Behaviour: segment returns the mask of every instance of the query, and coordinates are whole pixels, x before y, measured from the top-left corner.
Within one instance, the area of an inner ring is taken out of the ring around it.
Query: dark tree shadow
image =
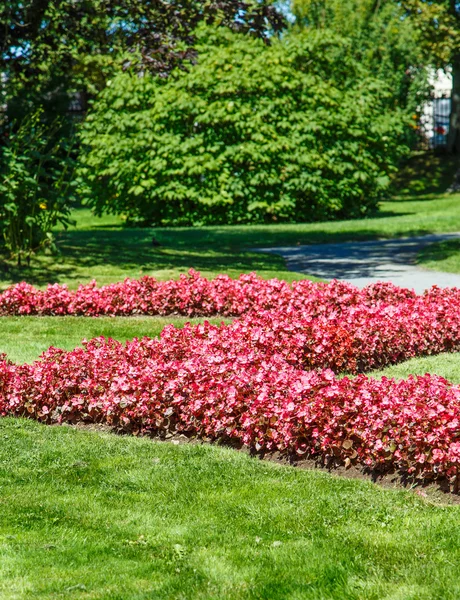
[[[450,156],[441,152],[436,153],[432,151],[421,151],[415,153],[403,164],[393,182],[393,187],[397,195],[401,196],[410,197],[419,200],[431,200],[435,197],[444,194],[452,183],[456,172],[460,166],[460,162],[457,156]]]
[[[294,225],[277,227],[251,226],[185,228],[132,229],[128,228],[66,231],[58,234],[57,243],[60,253],[56,256],[37,256],[30,267],[18,268],[12,261],[0,260],[0,282],[16,282],[25,280],[36,285],[66,281],[70,283],[82,279],[82,274],[102,265],[117,267],[120,273],[136,270],[148,271],[171,270],[186,272],[191,267],[200,271],[225,272],[229,270],[237,270],[242,272],[259,271],[274,271],[286,270],[284,259],[278,255],[254,252],[248,249],[260,247],[290,246],[372,240],[383,237],[376,220],[369,220],[369,228],[359,231],[330,232],[320,229],[313,231],[304,231]],[[404,232],[406,236],[416,236],[430,233],[429,228],[414,226],[411,230]],[[160,243],[159,247],[152,246],[152,236]]]
[[[250,249],[261,248],[366,241],[392,237],[425,235],[434,232],[426,219],[420,225],[416,216],[420,209],[419,202],[434,199],[431,194],[443,187],[448,178],[449,169],[441,159],[421,155],[412,160],[400,176],[399,191],[410,190],[410,197],[404,200],[404,213],[397,201],[386,203],[384,210],[363,221],[354,221],[331,223],[297,224],[185,227],[133,228],[121,225],[93,222],[86,222],[87,229],[71,229],[57,234],[58,256],[35,256],[30,267],[19,268],[11,261],[0,257],[0,287],[23,280],[41,286],[51,282],[76,282],[91,278],[100,266],[114,267],[115,278],[122,279],[125,272],[186,271],[191,267],[197,270],[217,272],[238,271],[242,272],[259,271],[274,272],[286,269],[284,259],[277,255],[257,253]],[[408,227],[405,222],[402,233],[392,226],[390,234],[381,219],[396,219],[414,214],[413,223]],[[412,179],[422,176],[423,194],[410,189]],[[160,246],[152,245],[153,236]],[[412,212],[411,201],[415,203]]]
[[[424,263],[435,261],[442,261],[450,258],[456,255],[460,255],[460,240],[455,239],[451,240],[448,240],[432,244],[421,250],[417,258],[417,263],[423,266]]]

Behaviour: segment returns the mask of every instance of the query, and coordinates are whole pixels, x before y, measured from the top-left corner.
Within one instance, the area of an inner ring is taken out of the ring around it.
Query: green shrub
[[[199,61],[186,72],[178,71],[166,79],[124,73],[116,77],[96,101],[87,119],[82,135],[81,173],[89,204],[98,212],[126,213],[129,218],[155,224],[206,224],[284,221],[297,222],[363,216],[374,210],[385,193],[391,171],[405,149],[402,139],[407,119],[403,111],[392,105],[394,97],[385,82],[372,77],[353,56],[347,41],[331,35],[312,33],[290,34],[268,46],[262,41],[236,35],[229,32],[206,29],[200,32]]]
[[[60,125],[57,120],[49,126],[42,119],[42,111],[39,110],[24,119],[21,123],[9,122],[3,123],[0,132],[0,235],[7,250],[16,257],[20,266],[23,255],[29,263],[32,251],[45,247],[54,247],[52,230],[58,222],[66,226],[73,221],[69,218],[73,184],[74,160],[71,156],[71,143],[60,135]]]

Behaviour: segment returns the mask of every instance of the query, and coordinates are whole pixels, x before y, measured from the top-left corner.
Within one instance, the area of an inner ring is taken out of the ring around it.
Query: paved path
[[[419,294],[434,284],[441,287],[454,286],[460,288],[460,275],[423,269],[415,266],[415,259],[418,252],[425,246],[432,243],[460,237],[460,232],[450,234],[436,234],[417,237],[365,242],[350,242],[335,244],[308,245],[292,247],[260,248],[257,250],[277,254],[284,257],[290,270],[314,275],[326,279],[342,279],[360,287],[379,281],[390,281],[397,285],[413,289]]]

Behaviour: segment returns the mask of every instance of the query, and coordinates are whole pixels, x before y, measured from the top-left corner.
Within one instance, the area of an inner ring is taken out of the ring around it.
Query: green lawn
[[[71,350],[79,345],[83,339],[90,339],[101,335],[113,338],[122,342],[135,337],[158,337],[165,325],[172,324],[180,328],[187,322],[196,323],[204,321],[204,318],[170,317],[96,317],[25,317],[0,317],[0,354],[5,352],[12,361],[19,363],[32,362],[51,346]],[[422,375],[426,373],[438,374],[455,383],[460,383],[460,353],[445,353],[438,355],[416,358],[368,374],[375,377],[385,376],[405,379],[410,374]],[[230,319],[216,318],[207,318],[212,323],[230,322]]]
[[[420,153],[413,156],[394,182],[396,194],[394,200],[382,203],[380,211],[374,218],[318,223],[229,226],[186,228],[128,228],[121,217],[115,216],[94,217],[88,209],[74,210],[75,226],[66,231],[56,231],[59,255],[40,255],[33,258],[31,266],[19,268],[5,256],[0,256],[0,290],[21,279],[40,286],[55,282],[66,283],[72,288],[93,279],[102,285],[129,277],[136,278],[148,273],[161,279],[175,278],[192,267],[211,278],[222,272],[234,277],[246,272],[256,271],[263,277],[277,277],[290,281],[307,276],[286,271],[284,260],[278,256],[254,252],[250,249],[274,246],[398,237],[440,232],[460,231],[460,194],[450,195],[443,194],[457,168],[457,160]],[[152,246],[152,236],[162,245]]]
[[[60,251],[59,256],[40,255],[34,258],[30,267],[18,268],[13,262],[5,259],[0,263],[0,289],[23,279],[42,287],[51,282],[65,283],[72,289],[95,278],[100,285],[131,278],[137,278],[147,274],[162,279],[176,278],[191,268],[198,270],[205,276],[214,277],[223,272],[233,277],[254,271],[264,278],[276,277],[290,281],[306,278],[308,276],[286,271],[284,259],[278,256],[249,251],[243,247],[251,244],[249,228],[247,239],[233,241],[231,227],[220,233],[218,228],[170,229],[126,228],[120,218],[108,216],[99,219],[85,209],[74,210],[77,226],[67,231],[57,231],[57,244]],[[152,245],[152,236],[162,244],[159,248]]]
[[[120,318],[102,317],[93,318],[89,317],[32,317],[25,316],[21,317],[0,317],[0,353],[6,353],[11,360],[19,363],[32,362],[38,358],[40,354],[52,346],[67,350],[71,350],[80,345],[82,339],[89,339],[99,336],[111,337],[122,342],[132,338],[153,337],[159,336],[163,328],[168,324],[173,324],[177,327],[182,327],[186,322],[197,323],[206,319],[179,317],[124,317]],[[207,318],[211,323],[218,324],[229,319],[215,318]]]
[[[310,472],[252,459],[240,452],[216,446],[167,443],[65,427],[48,427],[26,420],[4,419],[0,421],[0,597],[5,600],[70,598],[119,600],[150,599],[172,600],[191,599],[230,600],[249,599],[426,600],[430,599],[457,600],[460,596],[458,569],[460,562],[460,508],[435,500],[425,500],[410,492],[385,490],[369,482],[341,479],[322,472]]]
[[[414,358],[399,364],[388,367],[384,369],[368,373],[369,376],[378,377],[385,376],[400,379],[406,378],[410,375],[423,375],[427,373],[439,375],[456,384],[460,384],[460,353],[444,353],[437,355]]]

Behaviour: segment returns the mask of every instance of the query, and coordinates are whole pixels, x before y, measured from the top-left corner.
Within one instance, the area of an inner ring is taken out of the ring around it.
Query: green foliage
[[[460,35],[460,3],[456,0],[406,0],[403,4],[405,16],[420,33],[420,42],[426,57],[438,67],[444,67],[452,62],[459,55]]]
[[[446,193],[446,190],[453,180],[458,167],[458,158],[444,153],[436,153],[424,150],[413,152],[400,166],[396,175],[393,180],[393,187],[397,195],[401,197],[418,197],[416,196],[426,197],[433,194],[441,195]]]
[[[251,0],[247,2],[190,0],[186,3],[128,0],[10,0],[0,3],[0,106],[5,114],[0,129],[8,129],[8,138],[0,130],[0,155],[2,162],[0,169],[0,234],[4,235],[7,248],[18,256],[19,263],[24,252],[30,259],[30,251],[50,240],[50,230],[58,219],[62,222],[68,210],[65,199],[70,169],[68,150],[77,120],[69,111],[70,104],[77,96],[84,111],[87,100],[103,89],[108,78],[130,65],[138,69],[147,69],[163,75],[195,57],[193,30],[200,21],[215,22],[233,29],[265,38],[269,32],[275,32],[284,26],[284,21],[274,8],[264,1]],[[41,119],[31,116],[38,112]],[[54,125],[59,116],[59,128]]]
[[[176,72],[165,80],[149,76],[139,77],[126,73],[116,77],[98,98],[88,116],[81,139],[84,148],[81,172],[87,187],[88,202],[99,214],[105,211],[126,213],[130,219],[157,224],[189,224],[300,221],[364,216],[373,211],[384,195],[392,168],[405,150],[402,140],[406,115],[393,103],[391,90],[385,82],[370,76],[353,55],[350,44],[337,36],[312,33],[286,36],[268,46],[259,40],[243,38],[226,31],[201,30],[198,64],[186,72]]]
[[[371,0],[292,0],[290,6],[296,18],[296,26],[303,26],[332,29],[352,35],[357,52],[361,53],[364,62],[375,72],[382,74],[390,81],[401,102],[413,107],[414,113],[423,103],[423,97],[429,90],[426,79],[426,67],[452,68],[453,82],[452,104],[447,149],[453,154],[460,152],[460,3],[456,0]]]
[[[312,28],[318,30],[332,31],[348,37],[352,45],[354,54],[369,71],[388,82],[392,89],[394,102],[416,113],[422,98],[428,94],[426,65],[427,61],[422,49],[422,33],[418,25],[411,19],[406,18],[406,11],[402,3],[392,0],[292,0],[292,9],[296,19],[294,29]]]
[[[369,48],[374,47],[375,52],[391,57],[399,54],[404,63],[418,53],[424,64],[434,64],[440,67],[446,66],[458,51],[460,40],[460,6],[458,0],[406,0],[402,3],[398,0],[291,0],[290,7],[296,20],[296,26],[308,26],[316,28],[325,28],[343,32],[360,40]],[[402,41],[410,55],[405,57],[400,54],[400,45]],[[388,47],[381,45],[386,39]]]
[[[70,154],[71,148],[60,140],[58,122],[50,127],[42,123],[40,111],[25,119],[18,127],[14,122],[2,129],[3,139],[0,148],[0,231],[7,249],[16,256],[20,265],[22,255],[26,255],[29,262],[31,252],[41,247],[53,245],[52,230],[58,222],[64,225],[69,225],[69,199],[71,194],[73,167],[74,163]]]

